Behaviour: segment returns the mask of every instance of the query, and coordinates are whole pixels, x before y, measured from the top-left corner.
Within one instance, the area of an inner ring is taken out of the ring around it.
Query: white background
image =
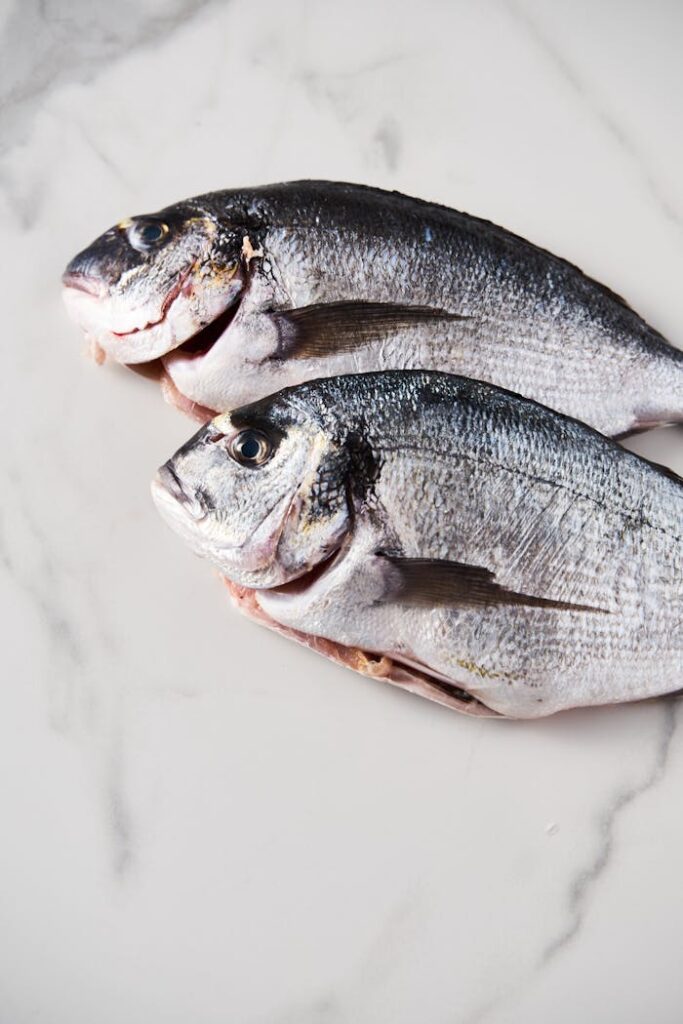
[[[622,294],[673,341],[683,345],[682,5],[674,0],[383,2],[139,0],[18,0],[0,7],[0,158],[2,494],[0,753],[0,1024],[575,1024],[679,1024],[683,1010],[683,740],[671,702],[569,714],[533,724],[473,721],[336,667],[235,615],[219,582],[159,521],[147,493],[152,472],[194,429],[147,382],[116,367],[95,368],[61,309],[59,276],[69,257],[113,222],[205,190],[309,176],[363,181],[412,193],[487,217],[574,261]],[[672,430],[638,439],[633,446],[683,471],[682,433]]]

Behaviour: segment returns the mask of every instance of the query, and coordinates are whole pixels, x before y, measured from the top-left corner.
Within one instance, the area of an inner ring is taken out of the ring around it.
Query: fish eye
[[[259,466],[267,462],[273,452],[273,445],[267,436],[260,431],[253,429],[244,429],[237,434],[228,442],[228,451],[231,457],[241,465],[249,467]]]
[[[128,238],[131,245],[140,252],[147,252],[159,245],[169,232],[169,228],[167,224],[161,221],[153,219],[141,219],[133,222],[128,229]]]

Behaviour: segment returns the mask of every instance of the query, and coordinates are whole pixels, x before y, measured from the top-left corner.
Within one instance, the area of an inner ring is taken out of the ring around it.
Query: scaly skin
[[[202,355],[180,349],[188,311],[175,314],[179,326],[154,342],[166,350],[164,369],[183,396],[212,409],[223,410],[294,384],[317,377],[382,369],[427,368],[487,380],[572,415],[613,436],[659,423],[683,420],[683,353],[671,346],[617,296],[564,261],[493,224],[441,206],[363,186],[307,181],[202,195],[157,214],[173,226],[161,252],[150,257],[127,253],[119,231],[105,235],[71,262],[70,270],[87,272],[116,289],[117,311],[125,307],[126,293],[119,280],[124,271],[149,267],[150,277],[132,275],[135,286],[153,292],[157,282],[170,280],[163,263],[185,245],[184,223],[219,225],[203,248],[195,238],[189,256],[203,252],[219,269],[197,277],[192,295],[209,294],[217,311],[222,288],[244,286],[234,318],[218,341]],[[467,318],[391,330],[351,351],[339,351],[331,344],[324,353],[296,359],[283,341],[282,326],[273,312],[344,300],[430,306]],[[132,361],[136,345],[145,359],[144,334],[126,341],[124,361]],[[160,315],[161,297],[150,299],[150,321]],[[222,282],[239,263],[242,274]],[[216,316],[206,306],[203,322]],[[116,357],[116,343],[107,349]]]
[[[489,385],[428,372],[392,372],[321,380],[293,388],[212,421],[168,463],[183,490],[180,504],[158,487],[159,507],[190,542],[239,585],[255,588],[255,599],[266,615],[287,628],[418,666],[467,692],[498,713],[514,717],[536,717],[571,707],[633,700],[679,690],[683,676],[683,481],[627,452],[580,423]],[[503,604],[494,597],[483,607],[465,599],[405,602],[387,556],[464,564],[488,570],[505,590],[563,607]],[[221,439],[251,427],[277,439],[270,460],[256,468],[243,468],[226,452]],[[317,578],[304,576],[299,587],[281,586],[322,561],[332,550],[337,552]],[[283,503],[278,521],[256,530],[277,499]],[[203,516],[194,515],[192,502],[201,490]],[[223,553],[228,540],[233,544],[229,565]],[[259,546],[257,559],[250,538],[258,533]]]

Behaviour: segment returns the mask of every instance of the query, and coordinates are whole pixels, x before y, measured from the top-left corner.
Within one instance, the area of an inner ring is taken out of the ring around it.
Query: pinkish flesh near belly
[[[256,591],[236,584],[222,576],[234,604],[243,614],[257,622],[343,666],[369,678],[382,680],[465,714],[481,717],[504,717],[472,698],[459,694],[456,686],[450,687],[416,668],[401,663],[386,655],[382,655],[343,645],[327,639],[307,634],[279,624],[264,612],[256,600]]]

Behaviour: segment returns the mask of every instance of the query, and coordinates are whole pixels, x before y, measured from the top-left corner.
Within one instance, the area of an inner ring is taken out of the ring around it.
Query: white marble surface
[[[533,724],[475,722],[344,671],[235,616],[218,582],[159,522],[147,492],[152,471],[192,430],[146,380],[89,362],[61,307],[58,279],[66,258],[115,220],[208,189],[307,176],[365,181],[418,194],[489,217],[568,257],[622,293],[673,340],[683,345],[683,136],[681,132],[683,7],[675,0],[376,2],[144,0],[16,0],[0,6],[0,214],[2,249],[2,674],[0,726],[0,1024],[470,1024],[679,1023],[683,1010],[683,740],[680,711],[671,702],[570,714]],[[637,448],[683,471],[683,433],[671,431],[638,439]]]

